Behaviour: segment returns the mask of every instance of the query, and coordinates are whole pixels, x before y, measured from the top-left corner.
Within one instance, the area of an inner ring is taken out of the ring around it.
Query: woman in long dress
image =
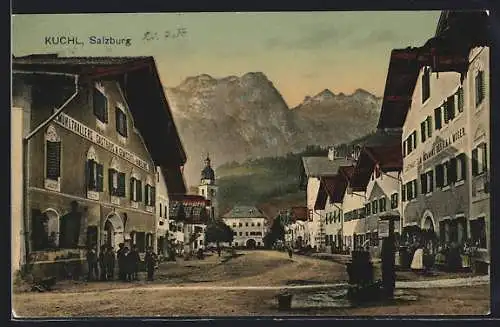
[[[422,247],[420,245],[415,252],[413,258],[411,265],[412,266],[410,266],[412,270],[424,270],[423,259],[424,252]]]

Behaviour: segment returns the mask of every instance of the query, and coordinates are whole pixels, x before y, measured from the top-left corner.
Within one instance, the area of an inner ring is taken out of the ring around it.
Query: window
[[[239,227],[242,227],[242,223],[239,223]]]
[[[371,215],[371,203],[367,203],[365,207],[366,213],[367,215]]]
[[[455,158],[451,158],[447,165],[448,171],[448,184],[451,184],[457,181],[457,159]]]
[[[485,96],[485,89],[484,72],[482,71],[478,71],[476,76],[475,79],[475,102],[477,108],[482,102]]]
[[[136,238],[135,245],[137,246],[138,252],[145,252],[146,242],[146,236],[145,232],[138,232],[136,233],[135,234],[135,240]]]
[[[56,128],[51,124],[47,129],[45,135],[45,140],[46,148],[45,159],[46,179],[53,181],[59,182],[61,175],[61,141],[59,136],[56,131]]]
[[[473,176],[481,175],[483,173],[487,171],[487,164],[488,160],[487,153],[487,145],[486,143],[482,143],[476,147],[472,152],[472,172]]]
[[[261,223],[259,221],[257,224],[257,227],[260,227],[261,225]]]
[[[154,206],[155,202],[155,187],[151,186],[153,185],[146,184],[145,187],[145,205],[148,206]]]
[[[162,206],[160,203],[159,208],[159,217],[162,217]]]
[[[406,186],[404,183],[401,187],[402,201],[403,202],[407,201],[406,200],[407,192],[406,194],[407,190],[406,192]]]
[[[436,130],[440,130],[442,126],[442,112],[441,107],[437,107],[439,108],[434,109],[435,123],[435,128]]]
[[[242,232],[239,232],[239,236],[242,236],[243,235]]]
[[[457,155],[457,164],[456,181],[461,181],[466,179],[466,172],[467,174],[466,166],[466,158],[465,153],[464,153]]]
[[[386,210],[386,198],[383,198],[379,199],[379,212],[385,212]]]
[[[374,200],[372,203],[372,213],[375,214],[378,212],[378,204],[377,200]]]
[[[416,149],[417,145],[417,133],[415,130],[412,134],[413,148],[414,149]]]
[[[391,209],[396,209],[398,206],[398,193],[393,193],[391,196]]]
[[[245,232],[245,236],[248,236],[249,234],[249,232]]]
[[[459,113],[463,112],[464,108],[464,93],[463,88],[461,85],[458,89],[457,94],[457,108]]]
[[[429,193],[433,192],[434,188],[434,173],[432,170],[426,173],[427,179],[427,189],[428,193]]]
[[[406,185],[406,193],[407,199],[408,201],[413,199],[417,197],[418,192],[417,191],[417,180],[415,180],[408,182]]]
[[[125,173],[120,172],[113,168],[110,168],[108,171],[109,181],[109,185],[110,195],[120,197],[125,197]]]
[[[95,116],[102,122],[104,123],[108,123],[108,105],[107,98],[101,91],[96,88],[94,88],[93,93],[93,107]]]
[[[427,184],[427,176],[426,174],[422,174],[420,175],[420,179],[422,194],[424,194],[428,193]]]
[[[247,228],[249,226],[248,222],[246,222],[245,225]]]
[[[116,107],[115,110],[116,125],[116,129],[119,134],[124,137],[127,137],[127,119],[126,115],[120,108]]]
[[[402,156],[405,157],[406,157],[407,153],[407,141],[405,141],[407,140],[403,141],[402,148]]]
[[[233,231],[233,235],[237,236],[237,232],[235,231]]]
[[[480,216],[480,218],[473,220],[470,221],[470,224],[471,238],[474,244],[476,244],[480,248],[487,249],[486,234],[485,218]]]
[[[236,227],[236,223],[233,222],[232,225],[232,227]]]
[[[253,223],[252,221],[251,226],[254,227],[255,225],[254,221]]]
[[[86,163],[86,174],[87,186],[87,190],[99,192],[103,192],[103,177],[104,179],[103,165],[98,163],[93,159],[88,159]]]
[[[422,103],[424,103],[430,96],[430,67],[426,66],[425,68],[424,66],[422,77]]]
[[[137,202],[141,202],[142,200],[142,181],[136,177],[132,177],[130,180],[130,191],[131,201]],[[165,215],[167,211],[165,206],[165,208]],[[161,217],[161,212],[160,215]]]
[[[443,186],[448,186],[449,184],[449,162],[446,162],[442,164],[443,168]]]
[[[203,188],[201,191],[201,195],[204,196],[205,195],[205,191]]]
[[[454,95],[452,95],[447,98],[447,99],[444,106],[445,110],[444,109],[445,117],[445,123],[447,123],[455,118],[455,99]]]

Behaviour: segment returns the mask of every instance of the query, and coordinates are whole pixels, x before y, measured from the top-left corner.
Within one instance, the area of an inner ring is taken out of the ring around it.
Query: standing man
[[[153,252],[151,247],[148,247],[147,250],[145,257],[145,262],[147,273],[147,280],[149,281],[153,281],[154,269],[155,269],[156,261],[156,254]]]
[[[125,281],[126,279],[125,268],[125,254],[124,243],[120,243],[119,245],[119,249],[117,252],[118,267],[119,273],[118,271],[119,278],[120,280]]]
[[[102,245],[100,249],[100,252],[98,258],[100,273],[100,280],[103,281],[107,280],[108,275],[106,262],[107,252],[107,247],[104,245]]]
[[[88,273],[88,281],[90,281],[98,277],[98,260],[96,251],[94,247],[91,247],[87,252]]]
[[[137,249],[137,247],[134,243],[134,245],[132,245],[132,249],[130,253],[128,254],[132,257],[130,257],[130,261],[132,268],[132,280],[139,280],[138,276],[140,259],[139,253]]]
[[[107,274],[107,278],[108,280],[112,280],[114,279],[115,259],[115,254],[113,248],[110,246],[106,248],[107,250],[105,256],[105,262]]]

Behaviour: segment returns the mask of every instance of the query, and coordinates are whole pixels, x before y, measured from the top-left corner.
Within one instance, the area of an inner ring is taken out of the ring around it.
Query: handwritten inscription
[[[186,37],[188,32],[187,28],[183,27],[180,27],[174,30],[168,30],[161,32],[156,32],[148,31],[144,33],[143,38],[144,41],[155,41],[171,39],[177,39]]]

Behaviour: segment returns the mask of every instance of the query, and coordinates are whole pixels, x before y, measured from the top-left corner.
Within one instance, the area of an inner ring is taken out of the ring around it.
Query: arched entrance
[[[103,237],[101,241],[102,245],[110,246],[117,251],[120,243],[124,243],[124,229],[123,222],[120,216],[116,213],[111,213],[105,221],[103,231]]]
[[[256,247],[256,241],[253,239],[249,239],[246,243],[246,247],[250,249],[255,249]]]
[[[437,240],[435,227],[434,220],[430,212],[426,212],[423,217],[421,228],[421,240],[423,247],[427,248],[430,253],[434,253],[437,245]]]
[[[59,246],[59,232],[60,218],[58,212],[53,209],[48,208],[44,213],[43,213],[46,218],[47,224],[47,230],[46,230],[48,238],[48,244],[49,248],[54,248],[58,246]]]

